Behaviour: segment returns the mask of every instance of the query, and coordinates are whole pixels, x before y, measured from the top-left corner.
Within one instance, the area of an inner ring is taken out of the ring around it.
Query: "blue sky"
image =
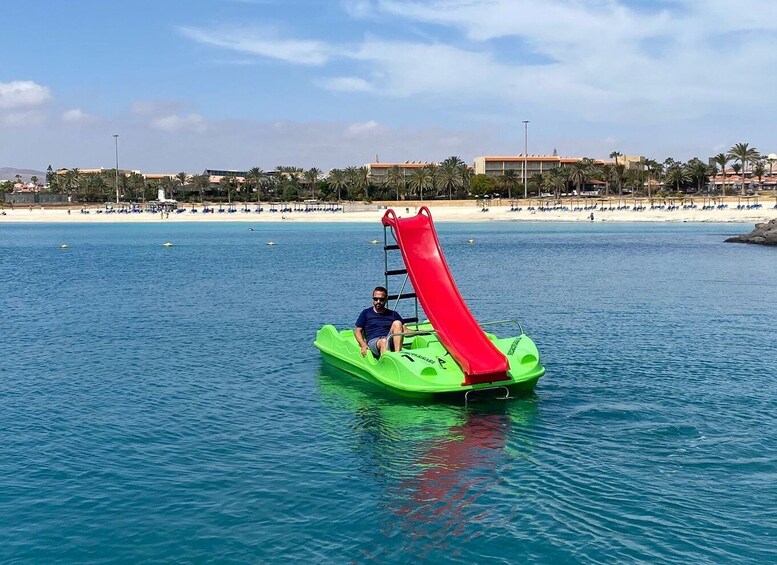
[[[315,166],[325,170],[373,161],[440,160],[455,154],[470,163],[476,155],[518,155],[524,148],[523,118],[529,120],[529,153],[604,158],[613,150],[657,159],[707,157],[746,141],[764,153],[775,151],[772,103],[777,89],[777,3],[771,0],[709,1],[581,0],[204,0],[170,1],[42,0],[6,2],[0,12],[7,33],[0,51],[0,165],[36,169],[112,167],[115,159],[113,133],[119,133],[120,166],[151,172],[199,172],[206,168],[273,168],[278,165]]]

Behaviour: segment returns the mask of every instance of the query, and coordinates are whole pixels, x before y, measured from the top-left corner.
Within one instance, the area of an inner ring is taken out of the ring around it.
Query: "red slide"
[[[507,359],[486,336],[460,295],[442,252],[429,209],[423,205],[416,216],[405,218],[398,218],[394,211],[389,208],[382,219],[382,224],[391,227],[402,254],[409,277],[425,313],[436,331],[441,342],[461,367],[465,375],[464,385],[485,383],[510,379],[506,373],[509,367]]]

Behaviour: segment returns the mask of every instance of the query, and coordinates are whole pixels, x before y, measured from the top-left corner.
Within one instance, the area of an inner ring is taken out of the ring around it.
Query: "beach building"
[[[388,162],[384,163],[378,162],[369,163],[365,165],[371,180],[376,184],[383,184],[388,174],[389,170],[398,166],[404,177],[409,177],[416,170],[421,169],[427,166],[435,164],[430,162],[420,161],[406,161],[404,162]]]
[[[112,174],[115,169],[111,168],[107,169],[101,167],[99,168],[73,168],[75,169],[61,168],[56,170],[55,174],[59,176],[63,176],[74,170],[77,170],[79,175],[89,175],[106,173],[110,171]],[[119,175],[123,175],[128,176],[132,174],[142,174],[140,170],[135,170],[119,169],[118,171]]]
[[[564,157],[556,155],[518,155],[514,156],[479,156],[474,159],[474,173],[495,177],[503,176],[506,171],[512,170],[522,179],[526,167],[527,179],[538,173],[544,173],[559,167],[567,167],[582,161],[583,157]],[[618,164],[624,165],[626,169],[639,169],[643,156],[619,156]],[[616,165],[615,161],[594,160],[594,165]]]

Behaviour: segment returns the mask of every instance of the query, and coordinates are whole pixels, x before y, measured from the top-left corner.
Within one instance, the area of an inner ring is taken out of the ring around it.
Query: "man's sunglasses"
[[[388,298],[384,297],[372,297],[372,300],[376,302],[386,302]]]

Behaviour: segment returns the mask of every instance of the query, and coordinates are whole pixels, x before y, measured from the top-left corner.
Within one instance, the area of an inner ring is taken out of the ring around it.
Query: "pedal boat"
[[[429,322],[420,324],[415,331],[405,334],[403,348],[398,352],[387,352],[376,359],[369,349],[364,357],[351,329],[338,331],[333,325],[325,325],[317,333],[314,345],[320,350],[324,361],[351,375],[382,386],[403,396],[420,399],[453,394],[467,395],[471,391],[487,391],[491,390],[503,397],[532,391],[540,377],[545,374],[537,347],[516,321],[504,321],[491,324],[515,323],[521,331],[517,336],[502,338],[484,331],[487,337],[507,359],[509,363],[506,379],[476,384],[466,384],[463,371],[439,340]]]

